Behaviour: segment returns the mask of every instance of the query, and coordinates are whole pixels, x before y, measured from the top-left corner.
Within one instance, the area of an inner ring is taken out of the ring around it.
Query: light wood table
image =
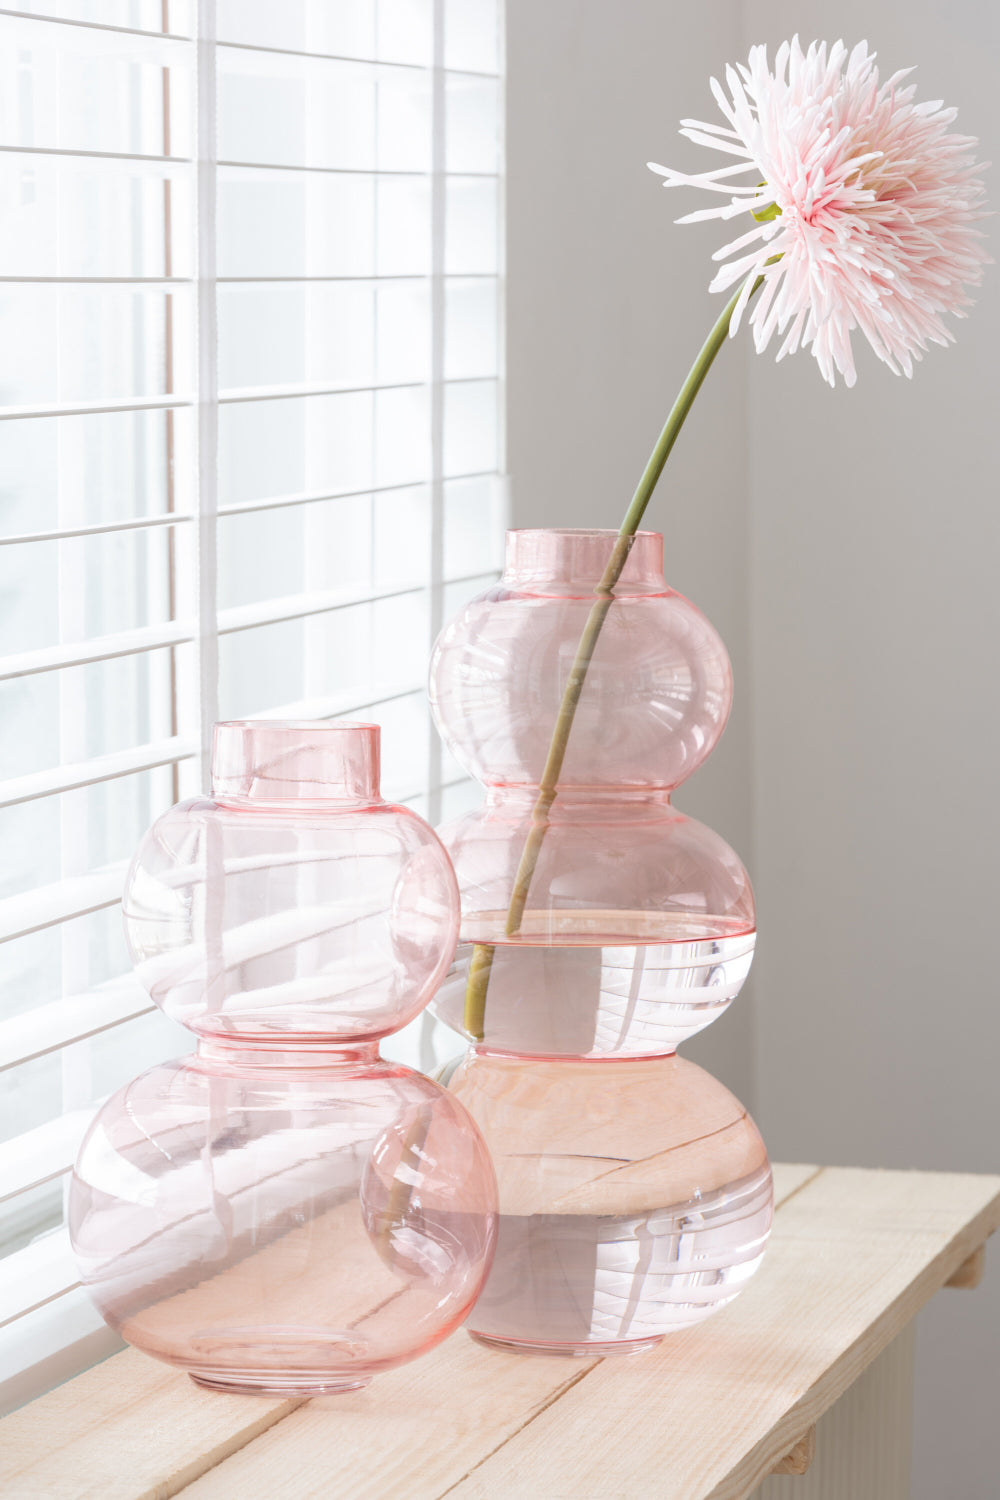
[[[460,1333],[424,1359],[377,1378],[366,1391],[306,1403],[219,1395],[199,1390],[184,1376],[129,1349],[0,1422],[0,1492],[6,1500],[191,1500],[437,1500],[446,1494],[459,1500],[734,1500],[750,1495],[779,1500],[904,1500],[908,1492],[908,1444],[913,1316],[940,1287],[975,1285],[986,1239],[1000,1223],[1000,1178],[996,1177],[784,1165],[775,1168],[778,1209],[765,1265],[743,1295],[718,1316],[633,1359],[528,1358],[485,1350]]]

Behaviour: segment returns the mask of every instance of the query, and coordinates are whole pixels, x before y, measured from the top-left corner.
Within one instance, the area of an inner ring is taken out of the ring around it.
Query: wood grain
[[[963,1289],[974,1289],[980,1285],[985,1271],[985,1245],[980,1245],[957,1269],[949,1278],[945,1285],[952,1288]]]
[[[460,1335],[424,1359],[381,1376],[366,1391],[311,1403],[259,1442],[207,1474],[184,1493],[184,1500],[272,1500],[294,1471],[296,1500],[324,1500],[348,1494],[355,1500],[375,1500],[392,1495],[407,1500],[435,1500],[497,1450],[598,1368],[602,1361],[520,1356],[487,1349]],[[780,1165],[774,1168],[776,1201],[785,1202],[819,1172],[814,1166]]]
[[[816,1427],[812,1425],[783,1458],[779,1460],[772,1472],[776,1475],[787,1475],[802,1476],[808,1471],[815,1457],[816,1441]]]
[[[299,1401],[248,1399],[200,1390],[184,1375],[131,1349],[112,1357],[4,1419],[0,1426],[0,1492],[6,1500],[165,1500],[294,1410]]]
[[[779,1166],[774,1169],[779,1212],[765,1265],[745,1294],[722,1314],[635,1359],[526,1358],[483,1348],[460,1334],[423,1359],[381,1376],[365,1391],[305,1404],[225,1396],[198,1390],[181,1374],[129,1350],[0,1422],[0,1489],[6,1500],[197,1500],[440,1500],[444,1493],[459,1500],[622,1500],[655,1490],[658,1500],[743,1500],[909,1323],[920,1306],[968,1261],[1000,1221],[1000,1178]],[[804,1478],[770,1479],[765,1486],[809,1485],[822,1463],[823,1423],[817,1462]]]
[[[752,1287],[718,1318],[672,1337],[636,1362],[605,1361],[451,1491],[456,1500],[580,1500],[584,1495],[619,1500],[641,1493],[655,1474],[658,1500],[742,1500],[919,1310],[921,1306],[1000,1222],[1000,1179],[964,1175],[824,1169],[782,1204],[765,1262]]]
[[[913,1417],[914,1325],[912,1321],[822,1417],[815,1428],[815,1457],[804,1476],[770,1476],[753,1493],[749,1500],[909,1500]]]
[[[436,1500],[493,1450],[498,1449],[593,1370],[599,1361],[528,1356],[487,1350],[461,1334],[422,1360],[380,1376],[366,1391],[314,1401],[273,1429],[273,1443],[254,1442],[185,1489],[182,1500],[271,1500],[293,1494],[296,1500],[328,1500],[345,1495],[354,1500],[382,1500],[389,1496],[407,1500]],[[294,1474],[294,1490],[289,1489],[289,1476]]]

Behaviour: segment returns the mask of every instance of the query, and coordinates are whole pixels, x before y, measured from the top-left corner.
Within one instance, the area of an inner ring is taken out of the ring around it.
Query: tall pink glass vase
[[[427,1002],[451,960],[458,927],[458,896],[449,860],[431,829],[413,812],[384,802],[379,793],[379,729],[369,724],[248,722],[216,725],[210,797],[180,804],[157,820],[133,859],[124,897],[126,931],[138,974],[160,1008],[198,1034],[197,1053],[145,1073],[104,1104],[82,1146],[71,1186],[71,1234],[83,1281],[106,1320],[132,1344],[218,1390],[311,1396],[363,1386],[376,1374],[431,1348],[462,1322],[485,1281],[496,1235],[496,1182],[478,1129],[454,1094],[405,1067],[380,1060],[377,1040],[408,1022]]]
[[[433,1008],[474,1045],[450,1086],[476,1119],[492,1151],[500,1183],[500,1235],[493,1271],[467,1326],[485,1341],[526,1349],[588,1354],[637,1351],[730,1301],[759,1263],[773,1214],[771,1176],[763,1142],[743,1107],[707,1073],[674,1056],[677,1045],[717,1018],[735,998],[749,970],[756,933],[751,885],[739,858],[717,834],[672,806],[672,792],[708,757],[724,729],[733,694],[729,657],[709,621],[663,580],[661,535],[639,532],[607,610],[580,695],[557,787],[531,870],[523,912],[512,918],[512,898],[538,811],[539,790],[561,701],[617,532],[564,530],[509,532],[505,573],[496,587],[472,601],[441,633],[432,659],[430,693],[437,724],[449,749],[486,787],[485,805],[439,830],[458,875],[462,906],[461,944]],[[485,1000],[472,1025],[467,1008],[467,978],[475,944],[491,955]]]

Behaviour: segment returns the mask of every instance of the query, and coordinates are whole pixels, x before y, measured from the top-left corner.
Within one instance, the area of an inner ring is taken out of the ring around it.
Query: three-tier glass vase
[[[496,1182],[481,1135],[457,1097],[420,1074],[379,1057],[379,1039],[407,1023],[423,1009],[452,960],[458,928],[458,894],[448,857],[429,826],[411,810],[384,802],[379,791],[379,728],[372,724],[245,721],[215,726],[211,796],[179,804],[158,819],[139,848],[127,877],[123,904],[127,937],[139,977],[159,1007],[198,1036],[196,1053],[147,1071],[104,1103],[82,1145],[72,1182],[69,1225],[82,1279],[106,1320],[131,1344],[188,1372],[199,1384],[224,1391],[308,1396],[361,1387],[376,1373],[429,1350],[463,1321],[484,1282],[496,1235]]]
[[[570,530],[508,532],[505,570],[498,585],[471,601],[440,635],[431,665],[430,696],[439,731],[452,753],[486,788],[485,804],[439,830],[457,871],[462,907],[460,947],[432,1009],[472,1045],[449,1085],[477,1121],[492,1152],[500,1188],[500,1225],[495,1265],[467,1326],[482,1341],[523,1350],[588,1355],[637,1352],[731,1301],[760,1262],[772,1217],[771,1172],[762,1139],[743,1106],[711,1075],[676,1054],[677,1045],[716,1019],[736,997],[751,964],[755,937],[754,896],[741,860],[717,834],[672,806],[672,793],[709,755],[724,729],[733,693],[725,646],[703,614],[664,582],[660,534],[639,532],[610,598],[598,591],[618,533]],[[569,732],[554,798],[541,794],[556,723],[594,608],[602,618]]]

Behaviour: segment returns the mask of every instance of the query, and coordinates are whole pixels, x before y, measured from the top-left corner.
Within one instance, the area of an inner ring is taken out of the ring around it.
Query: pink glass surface
[[[707,1072],[676,1056],[639,1060],[570,1061],[504,1057],[473,1050],[449,1085],[476,1120],[494,1158],[500,1193],[499,1237],[493,1269],[466,1327],[487,1342],[529,1351],[570,1354],[633,1353],[649,1348],[666,1333],[698,1322],[733,1299],[760,1264],[773,1213],[771,1174],[763,1141],[743,1106]]]
[[[556,797],[529,893],[529,904],[518,933],[508,937],[505,928],[509,896],[531,823],[533,793],[490,788],[486,804],[440,830],[460,877],[463,903],[462,938],[453,963],[431,1006],[436,1016],[461,1033],[467,970],[472,942],[495,945],[483,1039],[493,1049],[549,1055],[604,1056],[661,1054],[708,1025],[733,1001],[749,970],[755,943],[754,902],[748,878],[739,858],[716,833],[673,808],[666,793],[590,794],[575,788]]]
[[[617,532],[509,531],[505,571],[498,585],[471,601],[442,631],[432,657],[429,697],[439,730],[452,753],[481,783],[499,786],[535,786],[540,782],[558,707],[594,597],[594,589],[610,555]],[[662,536],[643,531],[636,538],[599,637],[576,714],[559,786],[673,789],[708,757],[725,727],[732,696],[732,672],[723,643],[709,622],[690,602],[667,586],[662,573]]]
[[[464,1319],[484,1280],[495,1237],[496,1182],[485,1147],[458,1099],[416,1072],[378,1060],[374,1046],[339,1056],[202,1043],[197,1056],[154,1068],[114,1095],[100,1111],[81,1148],[71,1192],[70,1228],[82,1280],[103,1316],[130,1343],[214,1388],[274,1394],[320,1394],[364,1385],[373,1375],[431,1349]]]
[[[639,1056],[665,1053],[715,1019],[735,998],[750,968],[756,932],[750,881],[737,855],[716,833],[672,807],[670,791],[704,761],[724,728],[732,693],[730,666],[722,642],[704,616],[663,581],[661,536],[650,532],[637,535],[607,614],[587,673],[520,927],[507,934],[507,912],[561,698],[616,532],[516,531],[508,533],[507,564],[500,585],[470,602],[438,638],[431,666],[431,699],[439,728],[452,753],[487,786],[486,803],[438,830],[456,868],[462,900],[461,940],[455,961],[434,1002],[435,1014],[460,1033],[471,944],[495,946],[482,1039],[491,1049],[555,1056]]]
[[[733,691],[724,645],[704,617],[663,581],[661,537],[639,533],[606,610],[586,672],[552,802],[538,811],[540,785],[560,707],[617,533],[516,531],[509,534],[505,573],[498,586],[470,602],[438,639],[431,668],[430,701],[450,751],[486,786],[486,803],[439,830],[456,868],[462,902],[461,945],[434,1004],[438,1016],[464,1034],[467,971],[476,944],[489,954],[481,1037],[449,1085],[477,1121],[493,1156],[500,1188],[499,1234],[493,1269],[467,1325],[483,1341],[525,1351],[588,1355],[637,1352],[722,1307],[737,1294],[761,1260],[772,1216],[771,1174],[762,1139],[740,1103],[711,1076],[675,1055],[676,1045],[718,1017],[738,993],[751,964],[755,935],[754,901],[746,870],[724,839],[672,806],[671,793],[707,758],[724,729]],[[507,915],[529,837],[534,851],[523,911],[512,925]]]
[[[484,1282],[496,1238],[496,1182],[487,1150],[464,1107],[439,1084],[379,1058],[376,1038],[403,1025],[423,1007],[454,954],[459,897],[447,855],[431,830],[417,815],[380,799],[377,725],[247,722],[216,726],[212,796],[179,805],[157,820],[132,862],[124,901],[126,930],[139,975],[162,1008],[202,1037],[195,1056],[153,1068],[106,1101],[83,1142],[70,1187],[69,1226],[82,1280],[106,1320],[132,1344],[213,1388],[254,1393],[314,1395],[363,1386],[376,1373],[431,1349],[462,1321]]]
[[[364,724],[251,721],[216,725],[210,797],[181,803],[158,819],[138,849],[126,881],[123,905],[127,938],[138,976],[165,1013],[202,1036],[335,1045],[340,1041],[378,1038],[406,1024],[424,1008],[450,963],[457,934],[458,899],[450,863],[432,829],[411,810],[383,802],[378,790],[378,726]]]

